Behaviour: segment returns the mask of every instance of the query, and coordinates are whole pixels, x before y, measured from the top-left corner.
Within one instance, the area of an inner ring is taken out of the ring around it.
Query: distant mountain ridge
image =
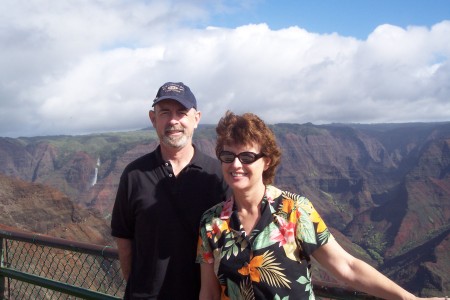
[[[278,187],[304,195],[311,199],[327,223],[339,237],[340,241],[354,253],[373,264],[413,292],[432,295],[450,290],[450,250],[450,122],[438,123],[374,124],[330,124],[326,125],[300,124],[276,124],[272,126],[283,153],[281,165],[278,170],[275,183]],[[85,208],[109,222],[110,215],[120,174],[126,165],[136,158],[153,150],[157,145],[157,138],[153,128],[130,132],[95,134],[83,136],[66,136],[19,138],[0,138],[0,172],[10,177],[49,186],[65,194],[74,205]],[[196,131],[194,141],[198,148],[214,157],[215,131],[213,125],[202,125]]]

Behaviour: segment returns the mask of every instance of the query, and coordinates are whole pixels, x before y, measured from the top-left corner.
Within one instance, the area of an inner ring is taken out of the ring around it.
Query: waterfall
[[[98,173],[98,169],[100,166],[100,158],[98,158],[97,161],[94,173],[94,176],[91,182],[91,187],[95,185],[97,183]]]

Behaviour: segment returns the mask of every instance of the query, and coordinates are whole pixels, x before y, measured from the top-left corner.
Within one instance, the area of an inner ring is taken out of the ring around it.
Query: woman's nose
[[[232,164],[233,166],[238,167],[242,167],[242,164],[237,156],[236,156],[233,161]]]

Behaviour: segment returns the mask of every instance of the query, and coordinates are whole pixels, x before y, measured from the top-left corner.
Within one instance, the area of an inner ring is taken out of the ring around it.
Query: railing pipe
[[[6,277],[0,273],[0,300],[2,300],[4,299],[5,289],[6,283],[5,285]],[[4,256],[3,243],[3,239],[0,235],[0,270],[3,268],[4,264]]]
[[[118,260],[118,255],[117,250],[109,246],[103,246],[57,238],[37,233],[30,233],[9,228],[0,228],[0,261],[0,300],[5,299],[6,289],[6,280],[13,279],[70,295],[85,299],[103,299],[116,300],[121,298],[99,292],[47,278],[21,271],[19,271],[9,268],[5,255],[7,255],[6,251],[3,247],[7,245],[6,240],[11,240],[33,244],[39,246],[44,246],[74,252],[102,257],[107,259]]]
[[[328,282],[314,281],[313,284],[313,288],[315,296],[327,298],[346,300],[383,300],[383,299],[358,291],[350,290],[342,286]]]
[[[116,249],[109,246],[103,246],[80,242],[74,241],[58,238],[36,233],[29,233],[21,231],[12,230],[6,229],[0,229],[0,238],[4,238],[12,240],[21,241],[30,243],[38,245],[47,246],[60,249],[67,250],[89,254],[94,255],[100,255],[106,258],[118,259],[118,254]]]
[[[120,298],[98,292],[75,286],[39,276],[13,270],[8,268],[2,267],[0,270],[0,276],[11,278],[24,282],[46,288],[66,294],[78,297],[85,299],[112,300],[116,300]]]

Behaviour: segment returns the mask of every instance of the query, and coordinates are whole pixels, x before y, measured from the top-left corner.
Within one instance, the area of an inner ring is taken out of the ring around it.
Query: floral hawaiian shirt
[[[247,236],[238,218],[233,196],[224,202],[213,207],[204,213],[200,225],[200,234],[197,253],[197,263],[214,263],[214,270],[220,283],[222,291],[221,299],[314,299],[314,295],[312,290],[310,257],[313,251],[333,238],[327,227],[309,200],[296,194],[284,191],[269,185],[262,200],[260,219],[250,234]]]

